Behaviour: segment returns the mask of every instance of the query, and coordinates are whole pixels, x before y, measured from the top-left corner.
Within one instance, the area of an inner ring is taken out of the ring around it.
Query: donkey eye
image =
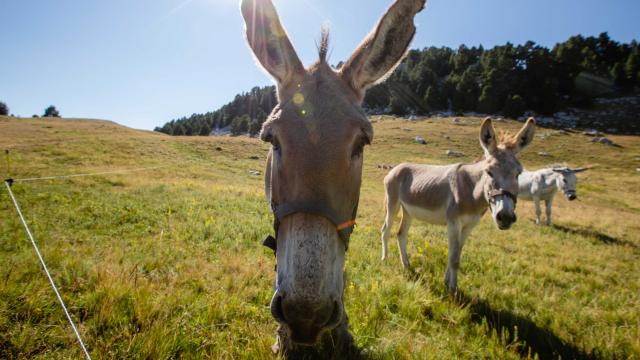
[[[487,174],[492,178],[493,178],[493,175],[491,171],[486,171]]]

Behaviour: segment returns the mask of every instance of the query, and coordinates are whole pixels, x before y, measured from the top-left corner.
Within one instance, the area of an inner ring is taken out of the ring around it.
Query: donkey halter
[[[275,236],[269,235],[263,240],[263,245],[273,250],[275,255],[277,251],[277,243],[278,229],[281,221],[287,216],[297,213],[302,213],[316,215],[324,217],[334,225],[345,246],[345,250],[348,250],[349,240],[351,234],[356,224],[355,218],[357,213],[357,207],[358,200],[356,200],[356,204],[353,211],[351,219],[346,219],[340,218],[334,209],[320,205],[320,202],[311,201],[291,202],[278,205],[273,202],[271,206],[274,217],[274,228]]]
[[[515,195],[509,191],[504,189],[491,189],[488,194],[493,201],[496,197],[501,196],[506,196],[512,199],[514,206],[517,202],[517,196]]]

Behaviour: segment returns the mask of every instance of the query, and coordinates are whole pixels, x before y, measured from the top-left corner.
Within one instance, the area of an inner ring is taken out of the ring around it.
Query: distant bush
[[[9,108],[4,102],[0,102],[0,115],[6,116],[9,115]]]
[[[40,117],[36,114],[34,114],[33,113],[32,118],[38,118]]]
[[[60,117],[60,114],[56,107],[52,105],[48,107],[45,110],[43,117]]]

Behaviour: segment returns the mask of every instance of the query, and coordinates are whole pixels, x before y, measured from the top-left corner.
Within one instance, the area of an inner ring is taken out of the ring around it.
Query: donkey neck
[[[558,173],[549,168],[548,169],[544,169],[543,174],[543,184],[546,189],[551,192],[552,191],[560,190],[558,186],[558,180],[561,176],[562,175]]]
[[[464,193],[469,195],[465,199],[461,199],[466,204],[465,208],[479,213],[484,213],[489,206],[484,193],[485,185],[488,178],[484,171],[485,165],[485,160],[483,159],[471,164],[464,164],[460,165],[458,173],[458,186],[467,189]]]

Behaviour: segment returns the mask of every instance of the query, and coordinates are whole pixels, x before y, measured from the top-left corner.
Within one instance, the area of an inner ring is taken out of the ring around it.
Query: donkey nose
[[[271,305],[271,311],[274,318],[279,322],[288,326],[291,330],[291,337],[294,342],[304,344],[315,344],[321,334],[325,331],[330,330],[339,325],[342,319],[342,306],[338,300],[328,299],[326,301],[294,299],[283,294],[276,293],[273,298]]]
[[[505,229],[509,228],[512,224],[516,222],[517,218],[516,214],[512,212],[508,212],[503,210],[497,214],[496,219],[501,229]]]

